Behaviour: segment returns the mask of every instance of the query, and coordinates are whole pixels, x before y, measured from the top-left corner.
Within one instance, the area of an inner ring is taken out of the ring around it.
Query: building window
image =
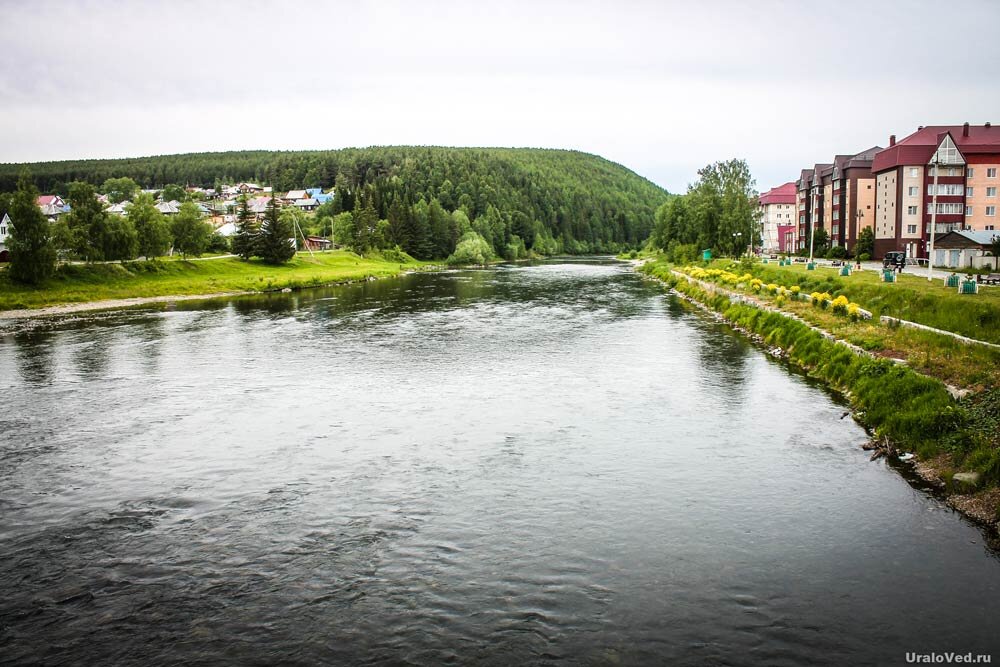
[[[989,178],[996,178],[997,174],[997,169],[995,168],[988,168],[987,170],[986,177]]]
[[[957,196],[962,194],[962,186],[955,184],[939,184],[937,188],[937,194],[942,195]],[[927,194],[932,196],[934,193],[934,187],[932,183],[927,186]]]
[[[910,169],[910,176],[913,177],[917,177],[918,175],[918,168],[914,167]]]
[[[986,231],[993,231],[994,229],[994,225],[986,225],[985,228]]]
[[[989,197],[996,197],[997,195],[997,187],[987,187],[986,190],[986,196]]]
[[[974,192],[974,191],[973,187],[967,187],[966,190],[966,197],[972,197]]]
[[[907,233],[910,234],[916,234],[917,230],[917,225],[907,225]]]
[[[909,196],[913,197],[918,195],[918,188],[915,186],[910,186],[908,189],[908,196]]]
[[[965,209],[965,216],[972,216],[973,214],[973,207],[971,206],[966,206]]]
[[[955,203],[937,203],[937,214],[956,215],[960,215],[963,211],[962,205]],[[933,204],[927,203],[927,212],[928,214],[932,213],[933,208]]]
[[[918,207],[916,206],[908,206],[907,211],[908,215],[917,215],[918,211]]]
[[[986,216],[995,216],[996,208],[995,206],[986,206]]]

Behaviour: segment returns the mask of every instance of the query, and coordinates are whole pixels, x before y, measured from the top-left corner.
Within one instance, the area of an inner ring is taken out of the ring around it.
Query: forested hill
[[[273,186],[277,192],[310,187],[336,188],[344,210],[350,210],[357,192],[372,193],[378,217],[385,218],[394,199],[412,204],[437,199],[444,210],[463,210],[471,221],[489,215],[495,241],[515,234],[530,247],[537,236],[557,243],[561,252],[612,251],[642,243],[652,230],[655,210],[667,197],[666,191],[624,167],[594,155],[565,150],[506,148],[375,147],[324,151],[254,151],[182,154],[128,159],[86,160],[0,165],[0,191],[14,190],[20,169],[27,166],[41,192],[65,194],[71,181],[87,181],[98,186],[109,178],[129,176],[146,189],[172,184],[208,187],[247,181]]]

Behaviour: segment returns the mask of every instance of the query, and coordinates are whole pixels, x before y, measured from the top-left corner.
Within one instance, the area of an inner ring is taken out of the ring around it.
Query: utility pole
[[[938,176],[940,168],[940,161],[939,150],[935,152],[932,163],[934,171],[932,198],[931,226],[929,238],[928,263],[928,270],[927,277],[928,281],[932,281],[933,277],[932,271],[933,261],[934,239],[936,232],[937,199],[938,193]]]

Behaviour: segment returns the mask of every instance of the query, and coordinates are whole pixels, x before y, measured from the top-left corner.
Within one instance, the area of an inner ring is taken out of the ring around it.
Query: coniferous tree
[[[232,240],[232,252],[246,261],[256,254],[260,230],[255,215],[250,212],[248,201],[245,196],[241,196],[237,206],[235,233]]]
[[[8,214],[11,220],[11,227],[7,241],[9,246],[11,263],[9,271],[12,278],[23,283],[38,284],[51,276],[55,269],[56,253],[50,234],[49,223],[37,205],[38,191],[34,186],[28,173],[24,172],[18,181],[18,189],[10,200]]]
[[[272,197],[268,205],[260,231],[257,254],[266,262],[272,264],[284,263],[292,259],[296,253],[296,249],[294,245],[294,232],[287,220],[283,220],[280,214],[276,199]]]

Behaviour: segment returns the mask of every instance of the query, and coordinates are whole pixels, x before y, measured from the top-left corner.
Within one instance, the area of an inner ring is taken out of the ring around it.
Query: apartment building
[[[759,217],[761,228],[762,250],[766,253],[791,252],[794,250],[794,240],[788,245],[788,232],[794,230],[797,215],[796,210],[796,183],[790,182],[771,189],[759,196]]]
[[[815,165],[812,169],[802,170],[797,186],[797,203],[799,219],[798,249],[808,249],[810,245],[810,239],[814,232],[826,228],[828,216],[823,215],[833,209],[827,204],[827,199],[832,193],[832,164],[823,163]]]
[[[852,253],[862,228],[873,226],[875,217],[875,179],[871,171],[872,162],[876,154],[883,149],[879,146],[875,146],[853,155],[839,155],[835,157],[831,174],[829,232],[831,246],[843,246]]]
[[[876,153],[870,170],[875,177],[875,256],[881,257],[890,250],[903,250],[911,257],[927,257],[932,217],[937,236],[956,230],[992,230],[1000,227],[997,218],[1000,159],[1000,128],[990,125],[974,126],[964,125],[919,127],[917,131],[898,142],[891,135],[888,148]],[[936,194],[936,211],[932,211]]]

